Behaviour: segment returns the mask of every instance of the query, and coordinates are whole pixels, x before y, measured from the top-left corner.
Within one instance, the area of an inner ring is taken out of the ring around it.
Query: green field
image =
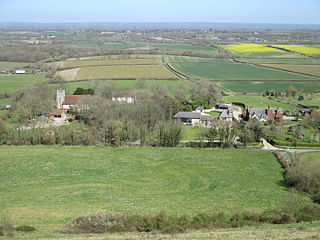
[[[266,98],[262,96],[226,96],[222,99],[227,103],[229,103],[236,102],[245,104],[247,108],[254,108],[252,107],[261,108],[267,108],[268,106],[277,108],[281,108],[284,110],[294,110],[295,108],[293,105],[282,103]]]
[[[1,75],[0,73],[0,93],[11,93],[20,89],[30,86],[35,83],[47,81],[47,78],[42,74],[34,74],[8,75]]]
[[[297,74],[285,72],[284,71],[265,68],[247,64],[232,63],[222,64],[208,64],[204,63],[202,64],[184,63],[179,64],[172,64],[173,67],[179,71],[184,73],[193,78],[199,78],[217,80],[309,80],[315,78]]]
[[[202,51],[210,53],[218,53],[218,49],[215,47],[198,45],[184,44],[152,44],[148,46],[150,47],[150,48],[162,50],[169,50],[188,51]]]
[[[177,56],[163,56],[164,61],[168,63],[211,63],[213,64],[230,63],[234,62],[230,59],[224,58],[201,58],[195,57]]]
[[[120,78],[137,78],[135,79],[144,78],[150,78],[175,79],[176,77],[163,66],[159,65],[143,66],[134,65],[132,66],[116,66],[108,67],[102,66],[104,67],[92,67],[80,68],[80,69],[75,78],[77,80],[87,79]]]
[[[31,63],[21,62],[0,62],[0,71],[5,70],[13,70],[15,69],[24,67],[32,65]]]
[[[179,90],[184,89],[187,94],[190,90],[190,86],[188,82],[187,81],[175,80],[146,80],[144,83],[144,89],[154,90],[155,89],[159,86],[165,89],[168,93],[175,94],[177,90]],[[74,82],[73,82],[61,84],[53,84],[57,86],[59,85],[66,90],[66,94],[73,94],[73,93],[78,87],[83,88],[95,88],[96,85],[102,84],[107,81],[103,80],[98,80],[94,81]],[[139,88],[139,80],[107,80],[111,82],[112,82],[117,89],[122,90],[131,90]]]
[[[133,213],[156,213],[163,210],[171,214],[192,214],[207,210],[214,210],[228,212],[244,209],[264,209],[275,208],[281,205],[284,197],[287,193],[286,187],[281,185],[283,170],[271,152],[227,149],[127,148],[114,149],[98,147],[20,146],[1,146],[0,150],[1,176],[0,187],[3,194],[0,199],[0,215],[9,215],[16,224],[27,224],[42,229],[52,230],[63,225],[80,215],[104,210],[109,211]]]
[[[266,81],[261,82],[249,81],[226,81],[224,82],[220,82],[218,83],[222,90],[226,92],[237,93],[265,93],[266,91],[275,90],[284,92],[291,86],[295,87],[298,91],[307,91],[305,92],[320,90],[320,82],[300,82],[274,81],[270,82]]]
[[[318,59],[309,58],[305,57],[306,58],[301,57],[299,58],[244,58],[238,59],[242,62],[247,62],[261,64],[269,64],[267,63],[274,64],[278,63],[281,64],[320,64],[320,60]]]
[[[116,60],[73,60],[65,61],[63,64],[63,68],[73,68],[87,66],[97,66],[107,65],[105,66],[112,65],[135,65],[146,64],[144,65],[156,64],[154,65],[160,64],[160,59],[155,58],[151,59],[150,58],[148,59],[136,59]]]

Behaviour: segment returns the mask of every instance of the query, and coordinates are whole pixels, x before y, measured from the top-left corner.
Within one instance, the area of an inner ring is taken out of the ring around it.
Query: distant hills
[[[73,29],[82,28],[110,29],[113,30],[124,30],[147,29],[231,29],[238,29],[242,30],[247,29],[251,30],[268,29],[285,29],[292,30],[297,29],[320,30],[320,24],[280,24],[258,23],[225,23],[203,22],[147,22],[143,23],[139,22],[107,22],[105,23],[101,22],[93,23],[95,22],[85,23],[86,22],[80,23],[11,23],[8,22],[4,23],[0,23],[0,29],[21,28],[33,28],[58,29],[56,28],[66,29],[75,28]]]

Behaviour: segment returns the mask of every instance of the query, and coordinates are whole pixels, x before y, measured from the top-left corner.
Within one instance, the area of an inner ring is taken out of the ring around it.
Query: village
[[[251,119],[255,119],[261,122],[286,121],[298,121],[303,119],[296,116],[287,116],[282,108],[273,108],[270,106],[267,108],[243,108],[243,106],[236,105],[229,103],[225,103],[221,104],[217,104],[214,108],[206,109],[201,106],[197,107],[194,111],[188,112],[179,112],[172,117],[176,122],[181,123],[186,126],[197,126],[210,127],[214,124],[220,122],[238,122],[242,120],[247,121]],[[66,95],[64,90],[57,90],[56,99],[57,109],[49,114],[49,119],[53,122],[61,122],[61,120],[67,121],[67,117],[69,109],[76,109],[79,111],[88,107],[86,100],[92,96],[88,95]],[[112,95],[112,101],[121,104],[138,104],[140,99],[127,92],[122,92],[117,94]],[[312,109],[302,109],[299,113],[301,117],[312,114]]]

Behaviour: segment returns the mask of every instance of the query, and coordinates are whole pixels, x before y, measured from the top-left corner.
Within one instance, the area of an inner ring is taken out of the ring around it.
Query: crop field
[[[216,47],[206,46],[197,45],[185,44],[153,44],[149,46],[150,48],[162,50],[170,50],[189,51],[204,51],[210,53],[218,53],[218,49]]]
[[[306,65],[311,64],[320,64],[320,60],[318,59],[303,57],[299,57],[301,58],[243,58],[239,59],[240,61],[245,62],[260,64],[281,64],[285,65],[286,64],[295,64],[299,65],[302,64]]]
[[[74,59],[69,59],[58,66],[69,69],[58,72],[59,75],[66,80],[81,80],[108,79],[121,78],[125,79],[130,78],[139,79],[139,78],[162,79],[178,79],[175,75],[165,68],[161,60],[161,56],[157,55],[148,56],[146,55],[116,55],[108,57],[102,56],[98,56],[86,58]]]
[[[226,103],[230,103],[235,102],[246,104],[244,105],[248,108],[258,107],[256,108],[267,108],[268,106],[276,108],[281,108],[284,110],[293,110],[296,108],[295,107],[289,104],[283,103],[278,102],[271,99],[266,98],[262,96],[226,96],[222,98]]]
[[[0,71],[5,70],[11,70],[24,67],[32,65],[31,63],[21,62],[0,62]]]
[[[264,44],[250,44],[242,43],[244,44],[224,45],[220,45],[220,47],[221,47],[228,51],[232,53],[241,55],[246,56],[257,56],[261,57],[266,56],[264,57],[270,56],[274,56],[284,54],[286,52],[278,49],[268,47],[268,45]]]
[[[34,74],[8,75],[0,74],[0,93],[4,94],[5,93],[11,93],[20,89],[30,86],[35,83],[47,81],[47,78],[42,74]]]
[[[298,91],[303,91],[308,92],[318,90],[320,90],[320,82],[304,82],[274,81],[270,82],[266,81],[261,82],[251,81],[226,81],[222,82],[219,82],[218,85],[220,86],[222,90],[228,93],[265,93],[266,91],[275,90],[284,92],[291,86],[295,87]]]
[[[88,66],[101,66],[105,65],[106,66],[110,66],[115,65],[113,66],[120,65],[152,65],[150,64],[159,65],[160,63],[160,59],[155,58],[149,59],[151,58],[147,59],[136,59],[116,60],[75,60],[65,61],[62,66],[64,68],[72,68]]]
[[[195,57],[177,56],[163,56],[163,58],[164,62],[171,63],[208,63],[217,64],[228,63],[232,63],[234,62],[230,59],[222,58],[201,58]]]
[[[121,78],[149,78],[174,79],[177,77],[167,70],[164,66],[158,65],[143,66],[141,65],[133,65],[131,66],[116,66],[108,67],[104,66],[100,67],[90,67],[80,68],[75,78],[77,80],[88,79]]]
[[[141,88],[139,85],[139,80],[97,80],[95,81],[73,82],[61,84],[54,84],[54,85],[60,86],[66,90],[66,94],[73,94],[77,87],[84,88],[94,88],[100,84],[107,82],[111,82],[117,89],[122,90],[131,90]],[[170,94],[175,94],[177,90],[183,89],[187,94],[190,90],[190,86],[187,81],[177,80],[146,80],[144,83],[143,89],[147,89],[152,91],[157,89],[159,87],[166,90]]]
[[[290,51],[296,52],[308,55],[320,55],[320,47],[315,47],[300,45],[271,45],[273,46],[289,50]]]
[[[199,78],[217,80],[274,80],[310,80],[315,78],[298,74],[290,73],[279,70],[270,69],[252,65],[236,63],[216,64],[200,63],[202,64],[184,63],[179,64],[171,64],[175,69],[188,75],[193,78]]]
[[[300,65],[282,64],[262,64],[262,66],[265,66],[280,69],[290,71],[298,72],[304,74],[308,74],[320,77],[320,65]]]
[[[267,209],[281,206],[287,193],[286,187],[281,185],[283,170],[271,152],[229,149],[186,149],[164,148],[121,148],[117,149],[97,147],[25,146],[1,146],[0,150],[1,176],[0,187],[4,193],[0,199],[0,215],[9,215],[16,224],[27,224],[42,229],[54,229],[67,223],[78,216],[104,210],[114,212],[141,213],[157,213],[163,210],[171,214],[192,214],[207,210],[223,211],[229,213],[235,210],[248,209]]]

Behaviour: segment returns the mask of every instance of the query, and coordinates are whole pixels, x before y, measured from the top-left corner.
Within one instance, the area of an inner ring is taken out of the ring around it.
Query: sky
[[[320,24],[320,0],[0,0],[0,22],[22,22],[45,23],[97,22],[211,22],[234,23],[272,23],[295,24]]]

